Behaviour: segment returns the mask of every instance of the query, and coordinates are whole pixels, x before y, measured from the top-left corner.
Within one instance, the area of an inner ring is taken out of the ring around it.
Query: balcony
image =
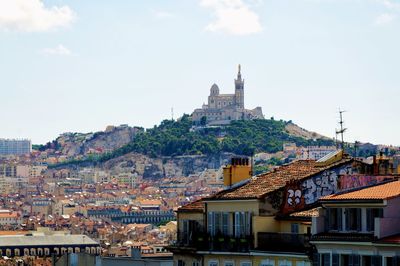
[[[236,237],[230,236],[211,236],[207,233],[198,232],[191,235],[185,235],[181,233],[178,233],[178,240],[175,245],[172,246],[168,249],[176,251],[181,250],[190,251],[204,251],[227,252],[248,252],[252,249],[253,245],[253,237],[251,236]]]
[[[310,243],[309,245],[310,235],[304,234],[282,233],[273,233],[259,232],[258,235],[258,246],[256,250],[264,251],[283,252],[308,253],[311,249]]]

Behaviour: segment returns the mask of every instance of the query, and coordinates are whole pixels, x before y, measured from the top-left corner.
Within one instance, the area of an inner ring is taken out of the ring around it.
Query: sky
[[[242,75],[245,80],[245,107],[250,109],[261,106],[266,117],[293,121],[301,127],[331,137],[335,136],[340,109],[344,110],[345,125],[348,129],[344,140],[400,145],[400,128],[398,103],[400,99],[400,0],[148,0],[144,1],[70,0],[0,0],[0,138],[30,138],[34,144],[46,143],[64,132],[92,132],[103,130],[109,125],[128,124],[132,126],[151,127],[172,116],[171,107],[175,118],[192,111],[206,101],[212,84],[217,83],[222,93],[233,93],[238,64],[242,65]]]

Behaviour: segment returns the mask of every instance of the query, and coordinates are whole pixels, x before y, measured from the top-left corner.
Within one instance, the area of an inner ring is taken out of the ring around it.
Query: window
[[[235,237],[242,237],[250,235],[251,229],[250,227],[251,223],[251,213],[249,212],[235,212],[234,221],[234,233]]]
[[[224,266],[234,266],[234,262],[232,261],[224,261]]]
[[[340,261],[340,265],[349,265],[350,261],[350,255],[346,255],[345,254],[341,255]]]
[[[321,266],[331,266],[330,254],[328,253],[325,253],[321,254]]]
[[[209,261],[208,266],[218,266],[218,261],[216,261],[212,260],[214,261]]]
[[[349,208],[347,209],[346,210],[346,230],[349,231],[361,231],[361,209],[357,208]]]
[[[241,261],[240,264],[240,266],[252,266],[252,263],[249,261]]]
[[[360,265],[365,266],[373,265],[370,263],[372,263],[371,256],[362,256],[361,260],[362,264]]]
[[[292,262],[288,260],[279,260],[279,266],[292,266]]]
[[[327,208],[328,224],[328,230],[334,230],[341,231],[342,229],[342,209],[338,208],[329,208],[328,210]]]
[[[375,223],[375,218],[382,218],[383,216],[383,209],[379,208],[370,208],[366,209],[366,217],[367,227],[366,225],[367,231],[371,232],[374,231]]]
[[[199,261],[193,261],[192,264],[192,266],[199,266],[200,265]]]
[[[291,226],[291,233],[296,234],[300,233],[299,232],[299,224],[297,223],[292,223]]]
[[[185,266],[185,262],[182,260],[178,260],[177,266]]]
[[[267,260],[262,260],[260,264],[260,266],[275,266],[275,261],[270,259],[265,259]]]
[[[221,212],[209,212],[207,221],[208,225],[208,232],[213,236],[220,234],[225,235],[223,236],[229,235],[229,213]]]
[[[393,257],[386,257],[385,260],[385,264],[383,265],[388,266],[396,266],[394,262]]]

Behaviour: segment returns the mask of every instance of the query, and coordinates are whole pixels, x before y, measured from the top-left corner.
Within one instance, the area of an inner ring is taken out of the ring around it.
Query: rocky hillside
[[[152,159],[185,156],[204,156],[208,158],[219,157],[225,153],[249,156],[259,152],[274,153],[281,151],[284,143],[290,142],[300,146],[332,145],[333,141],[317,134],[309,133],[303,129],[299,134],[300,128],[289,122],[264,119],[248,121],[232,121],[229,125],[217,127],[193,127],[190,117],[185,115],[177,121],[164,120],[159,125],[145,131],[139,128],[121,127],[108,129],[104,132],[99,132],[92,134],[84,134],[72,133],[64,134],[52,143],[48,144],[61,153],[68,156],[69,160],[53,166],[57,167],[76,164],[80,165],[95,164],[104,164],[129,154],[142,154]]]
[[[53,150],[68,157],[75,157],[79,155],[84,156],[88,154],[98,154],[109,153],[129,143],[133,140],[135,135],[139,132],[143,132],[143,128],[131,127],[124,125],[119,126],[108,126],[105,131],[101,131],[93,133],[63,133],[55,140],[39,147],[39,150]]]

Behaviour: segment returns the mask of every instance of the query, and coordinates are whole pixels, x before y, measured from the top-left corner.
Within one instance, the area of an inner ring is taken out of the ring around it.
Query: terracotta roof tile
[[[320,166],[313,160],[298,160],[286,165],[284,165],[264,174],[254,177],[247,183],[237,188],[222,191],[209,198],[210,200],[219,199],[254,199],[262,197],[271,192],[284,187],[288,181],[295,180],[300,180],[316,174],[336,166],[352,161],[350,158],[347,158],[327,166]]]
[[[400,196],[400,181],[395,181],[381,184],[370,187],[357,190],[345,193],[329,195],[321,198],[321,201],[325,201],[348,200],[381,200],[394,198]]]
[[[296,212],[295,212],[289,215],[291,217],[317,217],[319,214],[318,208],[314,208],[312,209],[304,211]]]
[[[204,202],[202,200],[198,200],[191,203],[187,204],[183,206],[178,209],[179,212],[203,212],[205,208]]]

